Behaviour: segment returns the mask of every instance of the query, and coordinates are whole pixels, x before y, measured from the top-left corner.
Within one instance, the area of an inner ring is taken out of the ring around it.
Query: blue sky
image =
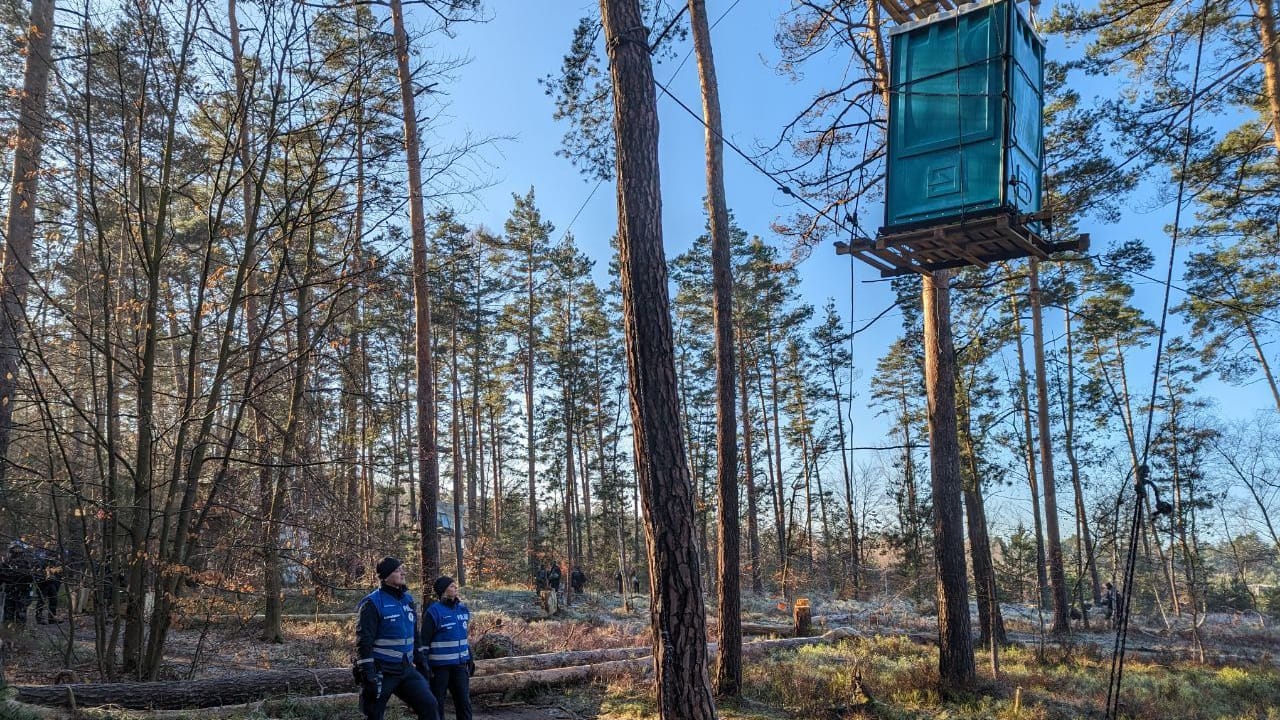
[[[616,229],[614,185],[589,182],[565,159],[556,155],[565,126],[552,120],[552,102],[536,80],[558,70],[578,17],[599,13],[595,2],[491,2],[492,22],[460,28],[454,45],[473,58],[448,91],[452,95],[448,113],[455,130],[468,129],[479,136],[515,136],[488,152],[495,184],[476,194],[476,205],[466,219],[500,229],[512,205],[511,195],[535,187],[542,216],[556,224],[555,240],[573,220],[571,229],[579,246],[596,260],[600,279],[610,253],[608,242]],[[726,136],[747,153],[773,139],[790,115],[805,104],[817,81],[796,82],[773,71],[773,36],[783,3],[748,0],[736,3],[713,0],[707,4],[711,20],[725,16],[712,31]],[[681,252],[705,229],[704,128],[668,97],[659,94],[664,237],[669,257]],[[729,206],[741,228],[777,245],[782,242],[770,233],[770,223],[793,212],[798,205],[770,180],[726,148],[726,185]],[[830,296],[847,318],[850,307],[850,262],[826,245],[801,266],[803,295],[819,309]],[[678,57],[655,66],[655,76],[692,109],[700,110],[696,62],[682,51]],[[881,312],[892,301],[885,283],[858,287],[854,318],[867,319]],[[867,206],[862,223],[874,233],[882,210]],[[875,362],[871,349],[855,346],[865,367]],[[898,330],[893,316],[880,322],[889,338]],[[879,279],[869,268],[855,267],[859,280]]]
[[[569,162],[555,154],[565,127],[552,120],[552,103],[536,79],[558,71],[578,17],[599,12],[595,0],[492,0],[488,5],[491,22],[461,27],[440,53],[466,54],[471,59],[446,90],[450,95],[442,135],[509,136],[486,151],[492,185],[475,193],[463,220],[500,229],[512,206],[511,195],[535,187],[542,216],[556,225],[555,240],[570,226],[579,246],[596,260],[598,276],[602,281],[616,224],[613,183],[586,182]],[[803,68],[812,75],[797,82],[772,70],[778,54],[772,42],[779,17],[791,4],[777,0],[707,0],[711,20],[723,17],[712,31],[726,136],[746,151],[774,142],[777,132],[828,78],[811,76],[825,71],[836,77],[847,69],[842,64]],[[704,229],[703,128],[671,99],[659,94],[664,238],[669,257],[683,251]],[[818,249],[800,268],[803,297],[819,309],[831,298],[852,327],[861,327],[893,302],[888,287],[871,268],[856,263],[850,284],[850,262],[828,246]],[[733,152],[725,150],[728,203],[741,228],[778,245],[769,224],[796,211],[795,202]],[[888,314],[854,342],[856,380],[852,440],[853,445],[880,445],[886,442],[884,423],[866,408],[867,384],[878,359],[899,331],[897,312]],[[1146,241],[1158,259],[1151,276],[1164,278],[1169,240],[1162,227],[1172,219],[1172,206],[1153,202],[1149,191],[1134,198],[1120,228],[1086,224],[1082,229],[1092,234],[1094,253],[1104,250],[1111,242],[1138,237]],[[696,65],[692,56],[658,64],[654,73],[689,107],[700,110]],[[1228,416],[1239,417],[1266,406],[1265,393],[1208,382],[1205,388]],[[1024,494],[1014,490],[994,491],[992,519],[1008,528],[1026,516]],[[1134,278],[1141,306],[1158,322],[1163,286]],[[1150,389],[1150,353],[1132,359],[1134,393]],[[873,234],[882,221],[880,205],[867,203],[860,212],[862,226]],[[1062,321],[1055,316],[1046,318],[1047,339],[1054,343]],[[1059,58],[1072,50],[1050,37],[1047,55]],[[1082,92],[1086,97],[1109,90],[1103,83]],[[1181,322],[1171,316],[1170,333],[1181,333]],[[1182,299],[1176,291],[1170,305]]]

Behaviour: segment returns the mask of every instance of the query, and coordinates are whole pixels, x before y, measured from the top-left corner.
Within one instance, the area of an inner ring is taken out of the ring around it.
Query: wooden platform
[[[924,19],[936,13],[955,9],[958,4],[949,0],[877,0],[880,6],[896,24],[904,24],[911,21]]]
[[[876,239],[855,240],[851,243],[836,242],[837,254],[850,254],[880,271],[882,278],[914,273],[925,274],[938,270],[972,265],[983,268],[1000,261],[1034,256],[1044,261],[1057,252],[1087,250],[1090,241],[1087,233],[1067,242],[1050,243],[1030,227],[1033,223],[1047,221],[1043,216],[1023,216],[1004,211],[938,225],[899,231],[881,230]]]

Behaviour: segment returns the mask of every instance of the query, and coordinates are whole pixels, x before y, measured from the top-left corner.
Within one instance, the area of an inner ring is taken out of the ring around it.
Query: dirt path
[[[474,714],[475,720],[577,720],[584,717],[572,711],[559,707],[533,707],[522,705],[511,705],[491,708],[477,708]],[[452,713],[447,713],[446,717],[452,717]]]

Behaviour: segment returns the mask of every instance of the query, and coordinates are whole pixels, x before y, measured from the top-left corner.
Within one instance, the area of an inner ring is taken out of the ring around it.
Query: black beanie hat
[[[391,556],[386,556],[376,565],[376,572],[379,579],[385,579],[398,568],[402,566],[403,562],[398,558]]]
[[[454,583],[453,579],[447,576],[442,576],[437,578],[433,585],[433,590],[438,597],[443,595],[450,585]]]

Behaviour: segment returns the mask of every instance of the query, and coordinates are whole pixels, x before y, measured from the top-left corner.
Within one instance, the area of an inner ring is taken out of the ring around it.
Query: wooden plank
[[[967,260],[972,264],[982,269],[987,269],[990,265],[986,262],[976,255],[971,253],[962,245],[957,245],[956,248],[958,254]]]
[[[879,4],[892,19],[898,24],[903,24],[909,21],[908,16],[899,3],[894,0],[879,0]]]
[[[1006,232],[1006,236],[1013,244],[1027,252],[1029,255],[1033,255],[1042,260],[1048,260],[1048,255],[1045,251],[1033,244],[1014,229],[1010,227],[1008,217],[1001,215],[997,221],[997,225]]]

